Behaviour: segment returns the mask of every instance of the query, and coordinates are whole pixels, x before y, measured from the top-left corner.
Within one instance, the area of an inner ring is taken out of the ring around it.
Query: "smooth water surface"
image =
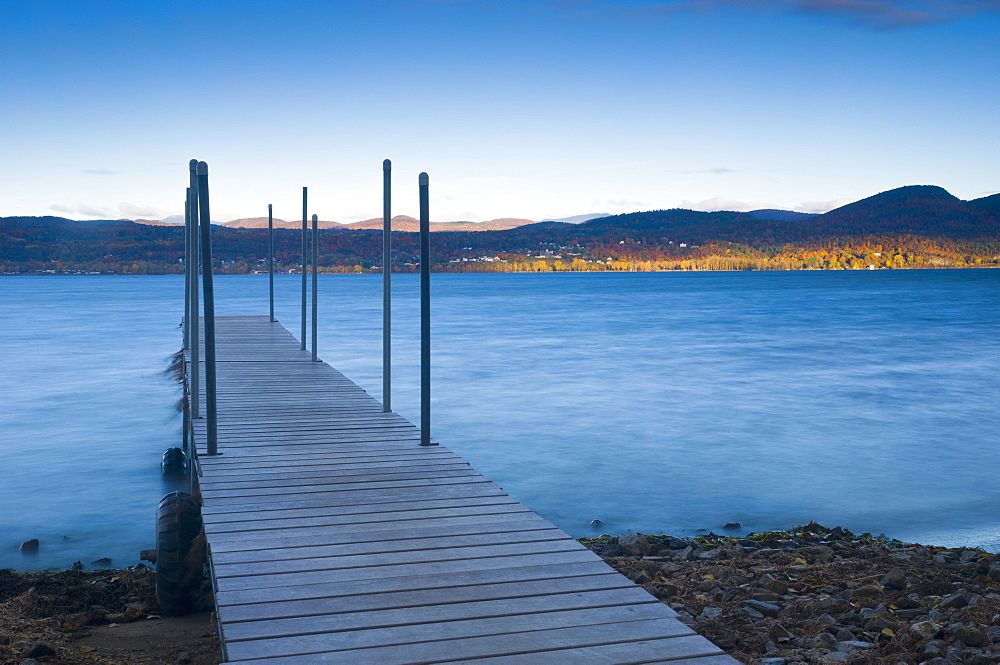
[[[1000,272],[987,270],[923,271],[498,275],[433,275],[433,435],[526,504],[574,535],[635,530],[686,535],[740,521],[748,531],[787,527],[812,520],[909,540],[1000,549],[999,467]],[[160,454],[179,441],[178,386],[159,372],[180,345],[181,278],[153,277],[22,277],[2,279],[2,385],[7,403],[0,417],[0,445],[7,471],[0,489],[0,568],[63,567],[109,555],[119,565],[134,564],[139,549],[153,546],[153,513],[160,496],[171,489],[158,475]],[[381,276],[325,275],[320,278],[320,357],[381,398]],[[394,409],[415,423],[419,420],[417,276],[397,274],[394,278]],[[267,314],[267,276],[216,277],[217,314]],[[294,335],[300,333],[299,276],[277,276],[277,316]],[[33,558],[17,552],[18,543],[36,536],[43,547]]]

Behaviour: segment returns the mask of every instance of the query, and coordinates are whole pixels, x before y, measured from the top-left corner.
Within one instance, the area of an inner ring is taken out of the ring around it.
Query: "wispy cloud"
[[[648,206],[648,202],[626,199],[609,199],[602,202],[596,199],[592,201],[593,209],[599,209],[616,208],[626,210],[639,210]]]
[[[116,173],[113,171],[102,169],[85,169],[81,171],[87,174],[100,175],[110,175]]]
[[[75,206],[70,206],[55,204],[50,206],[51,210],[68,215],[91,217],[101,219],[108,219],[116,217],[114,212],[107,208],[97,208],[82,204]]]
[[[660,17],[672,17],[701,12],[736,10],[752,12],[793,13],[835,20],[846,24],[881,30],[903,29],[950,22],[968,16],[1000,12],[1000,0],[667,0],[660,2],[610,2],[606,0],[549,0],[549,6],[556,9],[591,15],[598,13],[613,13],[651,18]]]
[[[793,206],[785,206],[763,201],[744,201],[730,198],[720,195],[700,201],[684,200],[677,207],[700,211],[710,212],[723,210],[744,212],[763,209],[782,209],[800,212],[817,213],[822,213],[850,203],[855,199],[840,199],[817,202],[803,202]]]
[[[681,171],[680,174],[715,174],[719,175],[724,174],[735,173],[739,170],[727,167],[718,167],[705,170],[695,170]]]
[[[150,206],[127,203],[119,203],[118,208],[122,215],[131,218],[161,219],[171,213],[169,211]]]
[[[843,198],[833,200],[818,202],[803,202],[793,207],[793,211],[812,213],[824,213],[852,202],[857,199]]]
[[[678,207],[698,211],[703,211],[707,212],[724,210],[731,211],[747,211],[759,209],[774,208],[775,206],[764,202],[754,201],[742,201],[718,195],[711,198],[700,201],[685,200],[680,203]]]
[[[67,215],[79,216],[100,219],[117,219],[121,218],[138,219],[161,219],[170,215],[169,211],[150,206],[140,205],[124,202],[117,205],[117,209],[92,207],[86,204],[79,204],[75,206],[56,204],[49,206],[51,210]]]

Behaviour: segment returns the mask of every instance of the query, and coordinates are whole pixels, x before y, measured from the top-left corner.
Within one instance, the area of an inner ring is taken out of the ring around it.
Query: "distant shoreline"
[[[884,267],[872,269],[854,268],[831,269],[827,268],[775,268],[753,269],[697,269],[615,270],[555,270],[546,272],[542,271],[504,271],[488,270],[459,272],[446,270],[430,270],[434,274],[462,274],[466,275],[491,274],[553,275],[558,274],[613,274],[666,273],[762,273],[789,272],[829,272],[833,273],[850,272],[899,271],[980,270],[1000,269],[1000,265],[953,265],[951,266],[920,266],[889,268]],[[41,271],[15,273],[11,272],[0,273],[0,277],[139,277],[158,276],[183,277],[183,273],[154,272],[148,273],[121,273],[70,271],[59,272]],[[329,271],[321,269],[319,275],[356,275],[367,274],[382,275],[382,270],[364,269],[357,271]],[[230,273],[213,273],[213,276],[251,276],[268,277],[268,272],[254,272]],[[301,276],[300,272],[283,272],[274,272],[275,276]],[[407,270],[392,272],[397,275],[418,274],[417,270]]]

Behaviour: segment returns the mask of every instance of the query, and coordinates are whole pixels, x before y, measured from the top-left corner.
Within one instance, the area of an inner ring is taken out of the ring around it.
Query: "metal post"
[[[430,267],[429,244],[429,205],[428,196],[429,176],[423,171],[419,176],[420,242],[421,329],[421,437],[420,446],[438,445],[430,441]]]
[[[191,191],[189,186],[186,190],[186,195],[184,207],[184,218],[185,222],[184,237],[184,266],[185,292],[183,322],[183,349],[186,350],[190,349],[190,330],[191,326],[190,309],[190,299],[191,295],[190,290],[191,283],[190,279],[191,259],[190,244],[191,240],[190,217],[190,203]]]
[[[200,259],[199,210],[199,196],[197,172],[198,160],[193,159],[189,161],[190,177],[190,190],[191,250],[192,262],[191,285],[191,308],[190,317],[192,334],[190,338],[191,348],[190,371],[190,388],[191,418],[200,419],[200,367],[199,350],[200,342],[199,287],[198,283]]]
[[[307,187],[303,187],[302,237],[301,242],[301,342],[300,350],[306,350],[307,321],[307,240]]]
[[[276,321],[274,313],[274,240],[273,218],[272,204],[268,204],[268,256],[269,278],[269,305],[270,321]]]
[[[199,195],[203,275],[206,378],[207,444],[207,455],[218,455],[217,434],[216,353],[215,344],[214,293],[212,270],[210,215],[208,179],[208,164],[203,161],[197,164],[198,189]]]
[[[384,412],[391,412],[391,263],[391,162],[388,158],[383,163],[383,260],[382,264],[383,276],[383,388],[382,392]]]
[[[318,259],[319,253],[318,230],[318,216],[313,213],[312,218],[312,319],[312,359],[314,362],[318,361],[317,351],[318,345]]]

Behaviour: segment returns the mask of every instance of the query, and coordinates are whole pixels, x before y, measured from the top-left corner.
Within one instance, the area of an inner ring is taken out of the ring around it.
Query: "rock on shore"
[[[689,539],[638,534],[580,540],[618,570],[678,612],[680,619],[747,665],[784,665],[792,663],[847,663],[851,665],[1000,665],[1000,556],[975,549],[954,549],[911,544],[811,523],[788,531],[754,534],[740,538],[710,535]]]

